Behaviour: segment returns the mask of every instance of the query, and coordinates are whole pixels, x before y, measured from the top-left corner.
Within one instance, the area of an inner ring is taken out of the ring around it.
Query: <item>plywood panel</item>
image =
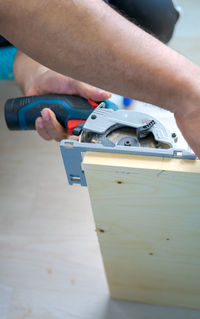
[[[200,165],[199,161],[172,159],[150,158],[112,154],[89,153],[85,156],[83,166],[85,171],[98,235],[111,295],[114,298],[166,305],[182,306],[200,309]]]

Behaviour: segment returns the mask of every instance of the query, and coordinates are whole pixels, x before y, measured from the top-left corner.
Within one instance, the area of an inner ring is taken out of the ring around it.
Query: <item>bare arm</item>
[[[200,139],[195,138],[200,131],[199,127],[200,115],[200,69],[190,61],[161,43],[122,17],[100,0],[42,0],[29,1],[23,0],[18,0],[16,4],[15,0],[0,0],[0,29],[5,37],[26,53],[43,64],[52,68],[59,72],[108,90],[157,105],[175,112],[178,124],[190,144],[199,156],[200,154]],[[187,124],[189,118],[191,123]]]

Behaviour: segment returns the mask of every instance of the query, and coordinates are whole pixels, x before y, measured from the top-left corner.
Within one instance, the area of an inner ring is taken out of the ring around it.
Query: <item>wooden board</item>
[[[133,156],[115,154],[87,153],[84,158],[83,167],[85,171],[97,232],[111,295],[114,298],[157,304],[176,306],[181,306],[200,309],[200,161]]]

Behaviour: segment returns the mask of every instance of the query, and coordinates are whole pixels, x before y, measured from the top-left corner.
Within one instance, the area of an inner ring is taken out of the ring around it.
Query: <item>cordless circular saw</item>
[[[86,185],[86,179],[81,167],[82,159],[82,154],[88,151],[128,154],[175,158],[196,159],[195,155],[192,151],[176,148],[177,136],[174,132],[170,132],[159,120],[145,113],[121,109],[115,104],[109,100],[104,101],[99,103],[76,96],[52,95],[47,96],[37,96],[12,99],[7,100],[5,107],[5,117],[8,128],[12,130],[24,130],[35,129],[35,120],[41,114],[41,110],[46,107],[54,111],[57,118],[63,127],[67,127],[69,135],[74,135],[78,137],[78,141],[70,140],[63,140],[60,145],[69,184],[78,183],[82,185]]]

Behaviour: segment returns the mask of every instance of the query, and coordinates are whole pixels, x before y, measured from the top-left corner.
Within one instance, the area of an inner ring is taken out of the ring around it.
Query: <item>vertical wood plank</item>
[[[99,241],[110,291],[113,298],[123,299],[155,304],[190,307],[200,309],[200,166],[199,161],[139,157],[113,154],[87,153],[84,159],[83,165],[85,172]]]

